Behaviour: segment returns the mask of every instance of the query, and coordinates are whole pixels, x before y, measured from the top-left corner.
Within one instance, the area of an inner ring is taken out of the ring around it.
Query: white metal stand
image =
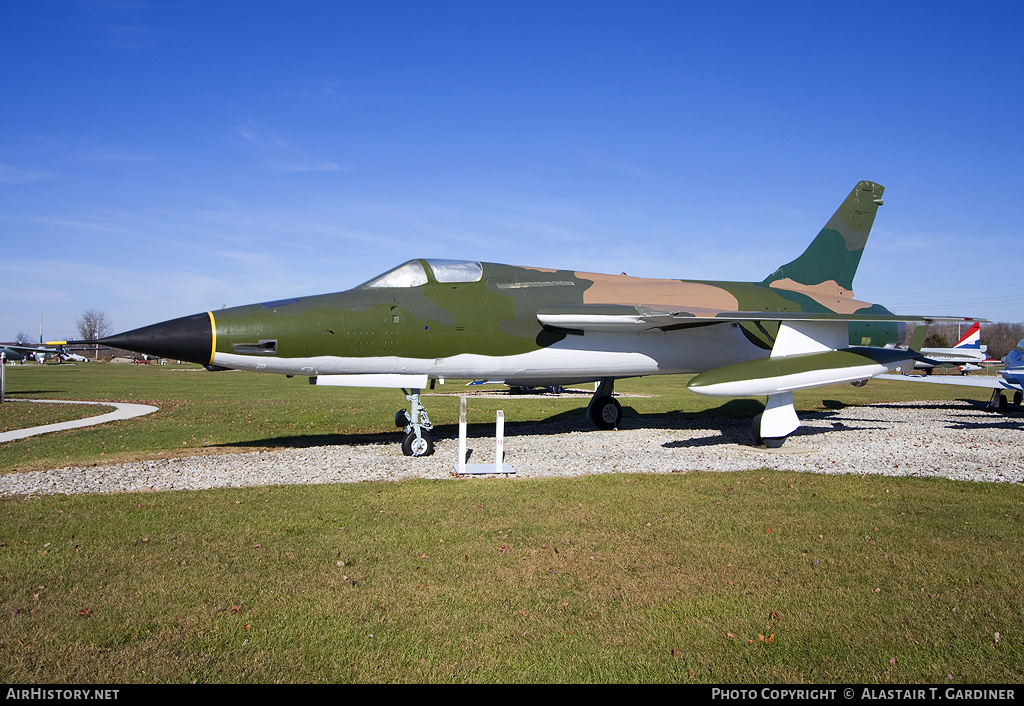
[[[515,475],[515,470],[511,465],[503,462],[503,454],[504,420],[503,411],[498,409],[496,419],[495,454],[495,460],[493,464],[466,464],[467,446],[467,430],[466,397],[461,395],[460,400],[458,462],[456,468],[457,475],[480,474],[496,474]]]

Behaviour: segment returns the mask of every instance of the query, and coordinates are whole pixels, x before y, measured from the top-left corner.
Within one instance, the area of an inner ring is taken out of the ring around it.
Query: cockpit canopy
[[[421,286],[429,281],[423,263],[428,265],[435,281],[442,283],[476,282],[482,278],[482,267],[481,262],[438,259],[429,259],[425,260],[411,260],[363,284],[359,288],[403,288]]]

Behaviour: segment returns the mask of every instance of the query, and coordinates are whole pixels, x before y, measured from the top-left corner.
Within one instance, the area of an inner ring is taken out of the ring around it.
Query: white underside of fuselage
[[[400,374],[426,375],[431,379],[479,379],[500,380],[510,384],[532,384],[580,382],[608,377],[629,377],[700,372],[718,366],[766,356],[767,352],[750,343],[734,323],[667,332],[651,331],[633,334],[589,332],[583,335],[572,335],[550,346],[525,353],[505,356],[493,356],[465,353],[443,358],[383,356],[369,357],[320,356],[293,358],[216,352],[211,364],[226,368],[291,375]]]

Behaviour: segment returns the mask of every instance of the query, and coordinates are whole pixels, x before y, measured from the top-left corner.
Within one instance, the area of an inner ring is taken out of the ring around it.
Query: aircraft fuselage
[[[699,372],[713,367],[768,356],[778,325],[734,321],[687,323],[661,329],[600,331],[544,326],[537,313],[550,308],[580,305],[598,312],[633,304],[673,311],[700,310],[833,313],[824,296],[755,283],[647,279],[482,263],[455,263],[464,267],[445,274],[444,261],[414,260],[358,288],[338,293],[295,298],[219,310],[120,335],[133,339],[110,343],[142,352],[181,358],[209,366],[296,375],[330,375],[364,373],[413,373],[435,378],[493,378],[516,384],[566,383],[600,378]],[[850,344],[879,346],[897,341],[900,324],[874,321],[850,323]],[[163,340],[146,341],[145,331],[170,326],[168,340],[190,342],[185,350],[170,351]],[[836,298],[847,312],[889,312],[866,303]],[[391,276],[404,270],[415,270],[414,279]],[[465,281],[439,281],[438,276],[459,277]]]

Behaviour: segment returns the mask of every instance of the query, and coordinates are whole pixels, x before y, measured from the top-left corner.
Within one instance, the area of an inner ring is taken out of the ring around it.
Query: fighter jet
[[[860,382],[910,361],[915,352],[893,348],[906,322],[971,319],[893,315],[886,308],[853,299],[852,282],[884,191],[880,184],[860,181],[802,255],[757,282],[652,279],[480,262],[430,259],[413,259],[346,292],[278,300],[187,316],[101,339],[103,345],[203,364],[210,370],[234,369],[307,376],[313,384],[402,388],[412,408],[396,414],[396,424],[404,429],[403,453],[416,457],[432,453],[431,425],[419,393],[439,379],[484,379],[521,387],[598,382],[587,416],[601,429],[617,428],[622,412],[612,393],[615,379],[652,375],[698,373],[688,384],[695,393],[720,396],[767,396],[766,410],[753,420],[754,442],[777,447],[800,425],[793,406],[793,391],[843,382]]]

